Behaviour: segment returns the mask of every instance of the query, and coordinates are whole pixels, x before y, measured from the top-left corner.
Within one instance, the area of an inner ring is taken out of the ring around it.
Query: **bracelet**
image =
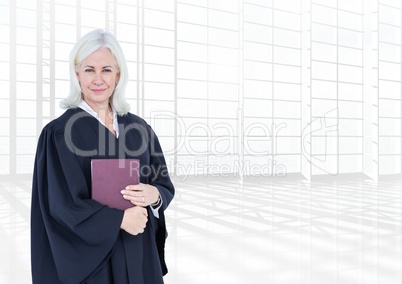
[[[151,204],[151,206],[156,207],[158,204],[159,206],[160,200],[161,202],[161,197],[159,193],[157,201],[155,203]]]

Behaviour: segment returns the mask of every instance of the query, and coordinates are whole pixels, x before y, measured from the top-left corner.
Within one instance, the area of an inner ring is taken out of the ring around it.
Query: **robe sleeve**
[[[35,164],[32,193],[31,222],[31,251],[33,283],[80,283],[90,275],[96,272],[110,255],[119,233],[124,211],[110,208],[90,199],[89,188],[82,170],[75,154],[70,150],[65,141],[63,129],[47,126],[43,130],[38,143]]]
[[[154,186],[158,189],[162,199],[163,203],[160,209],[165,210],[173,199],[175,191],[174,187],[171,181],[162,149],[160,145],[159,140],[154,132],[150,127],[150,143],[149,147],[150,151],[150,157],[151,173],[149,179],[149,183]]]
[[[157,248],[161,266],[163,275],[167,274],[168,270],[165,260],[165,242],[167,237],[167,233],[164,212],[174,197],[175,190],[170,178],[161,146],[156,135],[149,125],[150,130],[149,135],[150,164],[151,168],[149,180],[149,183],[157,188],[161,196],[162,204],[159,209],[158,212],[159,217],[152,216],[156,219],[157,226],[155,234]]]

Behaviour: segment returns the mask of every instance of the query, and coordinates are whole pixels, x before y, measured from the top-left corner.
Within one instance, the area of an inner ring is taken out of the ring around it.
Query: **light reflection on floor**
[[[309,183],[299,178],[274,179],[264,178],[245,179],[242,184],[235,178],[209,178],[201,177],[174,181],[178,192],[167,213],[169,236],[166,251],[169,273],[165,278],[165,284],[231,283],[320,284],[375,284],[402,284],[402,193],[400,179],[376,182],[360,177],[341,180],[322,180]],[[0,182],[0,232],[1,244],[0,267],[0,283],[30,283],[29,241],[30,180],[22,182]]]

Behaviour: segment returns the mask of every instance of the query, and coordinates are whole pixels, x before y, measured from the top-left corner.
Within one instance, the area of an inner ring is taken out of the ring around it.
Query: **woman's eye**
[[[86,69],[83,71],[87,72],[91,72],[95,70],[91,69]]]
[[[112,72],[112,70],[110,69],[103,69],[104,72]]]

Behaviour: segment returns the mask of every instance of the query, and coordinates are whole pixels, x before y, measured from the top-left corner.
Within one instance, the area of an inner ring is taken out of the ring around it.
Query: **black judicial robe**
[[[118,139],[95,118],[80,108],[68,109],[64,114],[44,127],[38,142],[33,179],[31,217],[31,260],[33,284],[81,283],[92,284],[156,284],[163,283],[162,275],[168,273],[164,260],[164,247],[167,234],[166,230],[164,212],[174,195],[174,188],[167,172],[166,165],[158,139],[151,128],[144,120],[130,113],[118,117],[120,135]],[[158,187],[163,203],[157,219],[148,207],[148,220],[144,233],[133,236],[120,229],[124,211],[110,208],[91,199],[91,168],[90,163],[92,158],[139,158],[141,167],[140,182]]]

